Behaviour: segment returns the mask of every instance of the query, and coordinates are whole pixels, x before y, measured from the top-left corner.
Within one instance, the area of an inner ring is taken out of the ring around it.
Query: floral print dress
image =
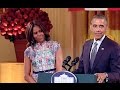
[[[56,52],[60,46],[60,44],[56,41],[44,41],[42,44],[38,43],[37,42],[33,49],[31,46],[27,47],[25,51],[24,52],[24,56],[26,56],[31,60],[32,66],[32,70],[35,72],[43,71],[51,69],[54,69],[55,67],[55,58],[56,58],[55,56]],[[35,81],[37,81],[38,76],[38,72],[36,75],[36,73],[32,73],[32,75]],[[56,71],[48,71],[50,72],[45,72],[48,73],[53,73]]]

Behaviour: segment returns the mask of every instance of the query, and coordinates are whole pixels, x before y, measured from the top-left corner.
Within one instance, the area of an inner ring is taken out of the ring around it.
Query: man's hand
[[[103,83],[107,76],[107,73],[95,73],[94,75],[98,76],[97,77],[97,82],[99,83]]]

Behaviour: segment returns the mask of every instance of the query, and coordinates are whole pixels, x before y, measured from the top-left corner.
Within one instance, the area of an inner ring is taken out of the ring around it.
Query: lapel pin
[[[101,48],[101,50],[104,50],[104,48]]]

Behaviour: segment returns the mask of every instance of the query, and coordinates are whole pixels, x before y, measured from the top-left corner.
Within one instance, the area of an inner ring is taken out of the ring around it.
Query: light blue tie
[[[96,42],[95,41],[94,46],[91,52],[91,55],[90,64],[92,70],[93,65],[97,52],[97,47],[98,43]]]

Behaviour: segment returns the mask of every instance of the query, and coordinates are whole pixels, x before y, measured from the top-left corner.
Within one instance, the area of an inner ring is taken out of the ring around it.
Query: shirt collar
[[[43,41],[42,43],[37,43],[37,45],[41,45],[41,46],[46,44],[47,41]]]
[[[102,42],[104,40],[105,36],[104,34],[103,37],[99,40],[96,41],[94,37],[94,42]]]

